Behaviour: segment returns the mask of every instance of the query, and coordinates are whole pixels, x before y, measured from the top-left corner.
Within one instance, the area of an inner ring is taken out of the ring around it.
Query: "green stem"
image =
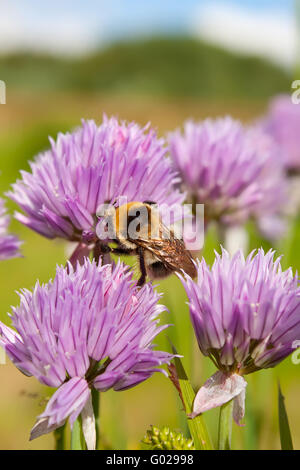
[[[71,450],[84,450],[82,443],[82,438],[81,421],[78,417],[74,423],[73,428],[71,434]]]
[[[233,400],[232,400],[221,406],[220,410],[219,421],[218,444],[218,450],[230,450],[231,446],[232,424]]]
[[[54,431],[55,445],[55,450],[64,450],[65,438],[65,434],[66,422],[64,425]]]
[[[100,418],[99,414],[100,406],[100,392],[93,388],[92,391],[92,401],[95,419],[96,433],[96,449],[98,449],[98,446],[100,438]]]

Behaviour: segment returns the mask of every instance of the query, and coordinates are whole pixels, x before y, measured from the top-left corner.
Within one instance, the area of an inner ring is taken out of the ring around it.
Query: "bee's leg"
[[[121,246],[117,248],[111,248],[111,252],[115,255],[136,255],[137,253],[137,251],[132,249],[133,248],[128,248]]]
[[[141,287],[142,286],[145,284],[146,278],[146,269],[144,255],[144,251],[143,249],[139,247],[137,250],[137,255],[138,253],[140,267],[141,275],[138,281],[137,285]]]
[[[111,249],[107,244],[102,243],[98,240],[95,244],[93,252],[93,256],[97,264],[98,264],[100,259],[102,259],[102,264],[107,264],[111,263],[110,255]]]

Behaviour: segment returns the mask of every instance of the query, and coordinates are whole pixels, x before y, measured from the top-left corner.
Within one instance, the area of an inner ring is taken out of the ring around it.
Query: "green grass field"
[[[1,195],[16,180],[19,169],[28,169],[28,161],[39,151],[47,147],[47,136],[73,128],[83,118],[93,118],[100,122],[102,113],[115,114],[130,120],[135,119],[142,124],[150,120],[161,134],[178,126],[188,117],[199,119],[209,116],[232,114],[247,122],[259,115],[267,104],[263,101],[220,101],[183,98],[175,100],[169,98],[155,99],[149,97],[91,93],[86,95],[78,93],[69,94],[55,93],[45,95],[18,92],[8,96],[6,105],[0,107],[0,146],[1,166],[0,189]],[[108,392],[101,395],[101,445],[106,448],[127,449],[139,448],[141,440],[150,424],[158,426],[167,425],[175,429],[186,431],[186,424],[179,400],[171,382],[162,375],[157,375],[134,389],[124,392]],[[289,357],[277,368],[259,372],[247,378],[249,382],[246,403],[246,426],[242,428],[234,427],[233,442],[236,449],[280,449],[277,416],[277,382],[279,378],[285,398],[296,450],[300,448],[300,410],[298,404],[300,389],[299,377],[300,367],[293,365]],[[0,449],[52,449],[54,441],[51,434],[28,443],[29,432],[38,414],[42,412],[50,390],[42,386],[33,378],[27,378],[11,365],[0,365],[1,380],[0,405]],[[14,221],[11,229],[24,240],[23,258],[2,262],[0,268],[1,302],[1,320],[9,321],[6,312],[19,301],[15,291],[23,287],[32,288],[37,279],[45,282],[54,275],[56,263],[64,264],[70,247],[60,241],[49,241],[32,232]],[[158,284],[157,290],[164,293],[162,301],[171,311],[165,315],[165,320],[173,324],[167,334],[184,357],[183,362],[197,389],[215,369],[209,360],[203,358],[195,345],[188,316],[185,293],[178,279],[174,276]],[[300,270],[300,219],[292,224],[286,239],[281,241],[278,250],[284,254],[283,264]],[[203,255],[210,262],[214,259],[213,251],[218,248],[219,242],[213,229],[207,234]],[[217,428],[218,411],[207,412],[205,417],[215,440]],[[268,244],[262,241],[253,228],[249,227],[251,249],[262,245],[268,248]],[[168,340],[162,332],[158,345],[169,348]],[[15,209],[14,204],[8,203],[11,210]]]

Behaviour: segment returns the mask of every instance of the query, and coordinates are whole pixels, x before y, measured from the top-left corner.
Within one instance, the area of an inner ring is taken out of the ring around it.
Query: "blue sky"
[[[230,48],[234,47],[236,42],[243,44],[246,52],[255,39],[256,23],[261,30],[267,29],[259,35],[259,41],[268,42],[275,61],[280,59],[280,51],[276,54],[276,48],[283,49],[280,39],[282,34],[285,50],[291,49],[291,44],[294,40],[292,20],[294,11],[294,0],[92,0],[0,0],[0,51],[9,51],[22,48],[46,50],[55,53],[80,54],[113,41],[153,34],[190,34]],[[253,48],[256,54],[259,43]],[[275,38],[277,30],[279,38]],[[282,49],[282,58],[285,53]],[[239,36],[243,36],[240,42]]]
[[[81,19],[84,24],[89,23],[95,34],[99,34],[99,40],[112,40],[126,36],[134,36],[142,33],[161,32],[188,32],[191,19],[195,10],[199,11],[212,3],[211,0],[72,0],[25,0],[8,0],[12,5],[21,10],[28,21],[47,22],[56,17],[61,16],[67,19],[69,17]],[[281,11],[289,16],[293,13],[294,0],[217,0],[213,3],[226,4],[257,12],[268,12],[272,14],[273,10]],[[27,6],[24,11],[24,2]]]

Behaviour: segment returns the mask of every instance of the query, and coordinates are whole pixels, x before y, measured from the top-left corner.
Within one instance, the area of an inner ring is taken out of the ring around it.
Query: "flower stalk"
[[[81,422],[80,418],[77,418],[74,423],[71,433],[71,450],[84,450],[82,443],[82,435]]]
[[[65,430],[66,424],[64,424],[64,425],[54,431],[55,445],[55,450],[64,450],[65,446]]]
[[[96,451],[98,448],[100,437],[100,392],[94,389],[92,391],[92,402],[95,419],[96,435]]]
[[[220,407],[219,423],[218,438],[218,450],[230,450],[231,448],[232,425],[233,409],[233,400],[229,401]]]

